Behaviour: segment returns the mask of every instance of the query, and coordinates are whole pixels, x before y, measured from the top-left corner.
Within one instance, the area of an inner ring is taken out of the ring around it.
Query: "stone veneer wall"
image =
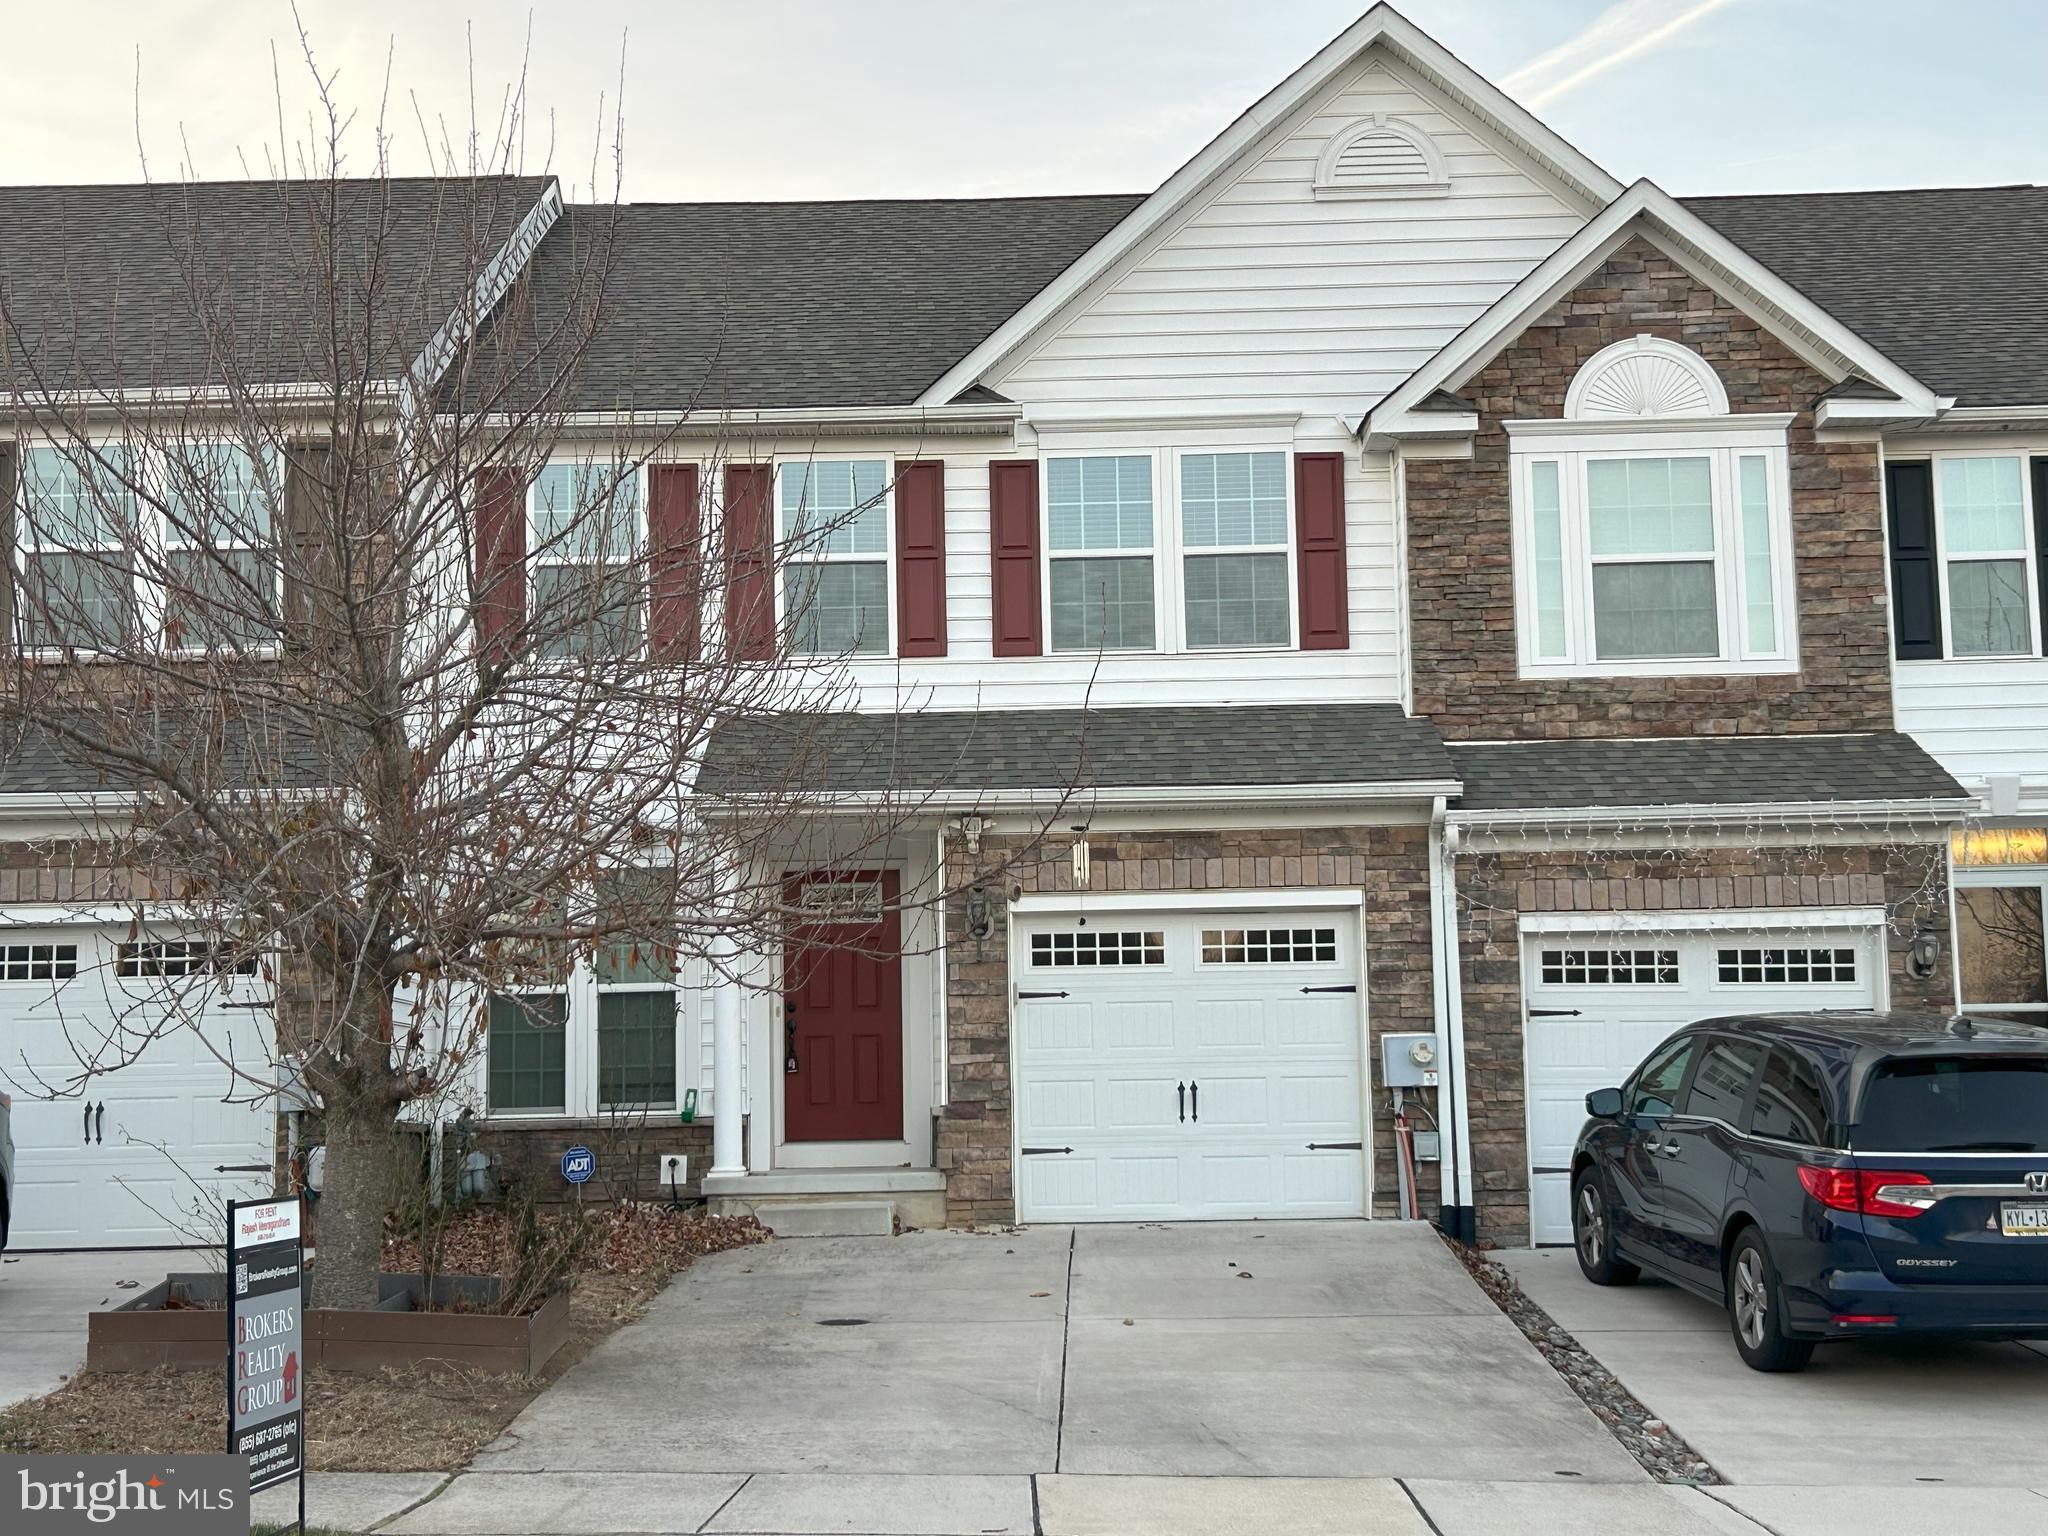
[[[1529,1200],[1520,914],[1527,912],[1620,912],[1868,906],[1887,910],[1891,1006],[1945,1010],[1953,1006],[1947,945],[1947,875],[1942,844],[1699,849],[1691,851],[1471,852],[1458,862],[1462,994],[1479,1236],[1504,1247],[1528,1243]],[[1922,982],[1907,975],[1903,955],[1918,923],[1932,923],[1944,933],[1944,958],[1934,978]]]
[[[1470,460],[1417,460],[1404,466],[1415,711],[1455,740],[1887,730],[1892,725],[1885,538],[1877,456],[1871,444],[1818,442],[1811,407],[1830,383],[1761,327],[1645,241],[1636,238],[1540,317],[1458,392],[1477,405],[1481,421]],[[1582,364],[1608,344],[1646,333],[1685,345],[1714,365],[1735,412],[1797,412],[1788,433],[1801,667],[1796,675],[1521,680],[1516,657],[1507,419],[1560,419],[1568,386]]]
[[[1187,831],[1101,834],[1091,839],[1091,891],[1243,890],[1247,907],[1256,907],[1260,890],[1313,888],[1362,890],[1368,974],[1364,982],[1372,1034],[1433,1029],[1426,825],[1224,832]],[[1031,892],[1074,889],[1067,857],[1005,869],[1034,839],[990,836],[976,861],[957,839],[949,844],[948,887],[959,892],[989,870],[997,922],[992,937],[977,941],[967,933],[964,893],[946,905],[948,1102],[938,1113],[936,1145],[937,1166],[946,1173],[949,1225],[1001,1224],[1015,1221],[1009,1028],[1011,983],[1003,909],[1005,887]],[[1382,1093],[1376,1090],[1372,1177],[1375,1213],[1395,1214],[1395,1156]],[[1422,1168],[1424,1216],[1436,1214],[1435,1168]],[[1376,1048],[1367,1067],[1377,1082]]]

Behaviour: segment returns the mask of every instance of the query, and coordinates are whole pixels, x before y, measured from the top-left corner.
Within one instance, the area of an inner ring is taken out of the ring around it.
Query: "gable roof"
[[[2025,185],[1895,191],[1684,198],[1683,205],[1942,393],[1967,406],[2048,404],[2048,193],[2048,187]]]
[[[375,324],[353,327],[370,354],[357,362],[368,379],[400,379],[463,309],[482,271],[556,191],[553,177],[424,178],[292,180],[0,188],[0,391],[109,393],[205,390],[233,378],[244,385],[316,384],[334,371],[319,358],[329,327],[308,320],[309,301],[327,293],[358,308],[374,290]],[[319,274],[330,250],[340,265],[332,283]]]
[[[594,297],[600,319],[575,367],[571,409],[620,412],[906,405],[1143,200],[1136,194],[941,200],[570,206],[541,242],[530,264],[525,299],[543,337],[556,318]]]
[[[1635,182],[1585,227],[1555,250],[1438,353],[1370,410],[1362,425],[1374,440],[1442,430],[1443,417],[1416,422],[1411,419],[1434,395],[1455,390],[1494,357],[1503,346],[1631,237],[1643,234],[1760,321],[1820,371],[1837,381],[1852,374],[1880,387],[1902,412],[1931,417],[1937,409],[1937,393],[1866,339],[1646,179]]]
[[[1579,200],[1588,214],[1623,191],[1620,183],[1386,3],[1378,3],[1255,103],[1000,327],[946,371],[921,397],[921,404],[941,404],[951,400],[1024,343],[1063,306],[1206,191],[1222,175],[1368,49],[1379,44],[1424,81],[1519,148]]]

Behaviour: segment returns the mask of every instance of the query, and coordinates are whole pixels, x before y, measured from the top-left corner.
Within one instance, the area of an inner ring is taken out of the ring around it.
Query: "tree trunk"
[[[390,1115],[363,1114],[344,1104],[329,1106],[323,1121],[326,1147],[323,1187],[316,1214],[316,1259],[312,1266],[314,1306],[368,1309],[378,1302],[377,1284],[386,1211],[395,1190],[397,1128]]]

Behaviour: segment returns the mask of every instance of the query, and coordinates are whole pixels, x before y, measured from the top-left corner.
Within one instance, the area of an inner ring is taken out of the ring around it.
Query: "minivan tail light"
[[[1877,1170],[1801,1165],[1797,1173],[1808,1194],[1828,1209],[1902,1219],[1916,1217],[1933,1206],[1932,1196],[1920,1197],[1911,1192],[1911,1186],[1931,1186],[1931,1179],[1925,1174],[1908,1171]]]

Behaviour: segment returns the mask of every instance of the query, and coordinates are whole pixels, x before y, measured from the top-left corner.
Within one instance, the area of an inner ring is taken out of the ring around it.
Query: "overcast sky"
[[[962,195],[1148,189],[1361,12],[1363,0],[545,0],[532,9],[457,0],[301,0],[300,13],[338,98],[357,114],[347,139],[353,172],[374,169],[373,126],[389,69],[391,162],[402,173],[429,169],[419,117],[464,131],[472,75],[488,121],[526,53],[531,111],[523,158],[588,197],[599,121],[624,98],[624,195],[639,200]],[[1646,174],[1675,194],[2048,181],[2048,0],[1404,0],[1403,11],[1624,182]],[[136,181],[146,152],[151,177],[232,177],[276,163],[279,137],[278,55],[287,140],[304,140],[311,95],[288,0],[22,0],[11,19],[0,88],[0,182]]]

